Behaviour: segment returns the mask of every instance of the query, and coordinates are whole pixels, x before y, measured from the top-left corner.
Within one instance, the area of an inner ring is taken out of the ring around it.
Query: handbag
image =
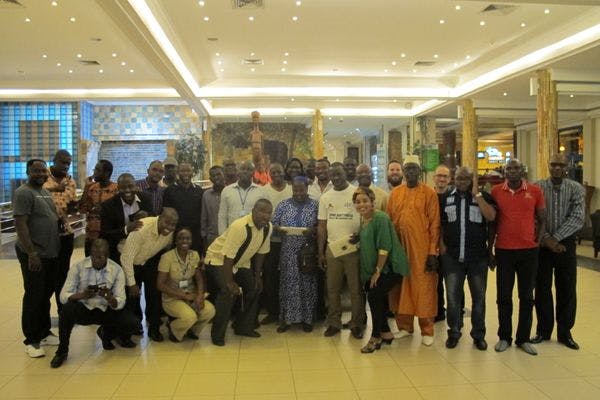
[[[315,241],[309,241],[304,244],[298,253],[298,267],[301,273],[307,274],[311,274],[315,273],[318,269],[318,262],[317,247]]]

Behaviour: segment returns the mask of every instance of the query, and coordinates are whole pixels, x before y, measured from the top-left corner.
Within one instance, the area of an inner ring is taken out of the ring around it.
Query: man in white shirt
[[[250,161],[245,161],[240,165],[238,173],[239,178],[238,181],[225,187],[221,193],[219,209],[218,225],[219,235],[222,235],[232,222],[239,218],[250,214],[255,204],[258,199],[267,197],[262,187],[257,185],[252,182],[252,178],[255,170],[254,164]]]
[[[341,293],[345,276],[347,281],[351,299],[352,317],[349,325],[353,337],[362,339],[364,327],[365,313],[363,296],[359,273],[359,254],[356,250],[352,253],[334,257],[330,245],[341,240],[348,240],[360,231],[360,217],[353,205],[352,196],[356,188],[346,181],[346,176],[343,166],[334,164],[331,168],[329,175],[334,189],[323,194],[319,201],[318,224],[318,239],[319,261],[326,269],[327,291],[329,303],[327,322],[328,327],[323,335],[328,337],[336,335],[341,329]]]
[[[327,192],[333,188],[333,186],[329,178],[329,174],[330,162],[326,159],[320,159],[316,162],[315,171],[316,178],[313,182],[309,187],[308,191],[309,197],[318,201],[323,193]]]
[[[116,263],[108,258],[109,252],[109,246],[107,241],[103,239],[96,239],[91,246],[91,256],[84,259],[71,267],[64,285],[60,294],[60,299],[63,304],[59,318],[59,333],[60,343],[51,364],[51,368],[59,368],[67,358],[71,333],[75,324],[84,325],[96,324],[100,325],[97,331],[105,350],[112,350],[116,347],[110,342],[113,338],[117,337],[121,346],[129,348],[136,346],[129,338],[130,334],[138,329],[140,322],[130,311],[124,308],[126,299],[125,288],[125,277],[122,268]]]

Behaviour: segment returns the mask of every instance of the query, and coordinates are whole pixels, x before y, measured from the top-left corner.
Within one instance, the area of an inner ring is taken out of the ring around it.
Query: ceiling
[[[247,119],[250,111],[258,108],[266,118],[281,120],[286,118],[309,122],[315,109],[322,109],[326,127],[342,135],[357,129],[374,135],[384,126],[403,125],[410,116],[426,115],[455,120],[457,100],[473,98],[480,119],[508,118],[515,124],[535,122],[535,96],[530,95],[530,80],[537,68],[551,67],[560,82],[559,118],[567,120],[582,118],[600,105],[600,1],[586,0],[513,1],[509,2],[436,0],[262,0],[263,6],[233,8],[233,0],[18,0],[22,6],[0,0],[0,35],[5,39],[0,49],[0,100],[70,99],[75,98],[109,101],[185,101],[198,111],[213,116],[216,120]],[[80,61],[97,61],[100,65],[84,66]],[[432,62],[430,66],[417,66],[417,62]],[[258,60],[251,66],[243,62],[248,59]]]

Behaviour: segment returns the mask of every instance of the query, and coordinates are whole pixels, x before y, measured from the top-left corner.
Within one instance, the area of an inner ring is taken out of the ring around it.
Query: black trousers
[[[271,242],[270,247],[270,251],[266,257],[263,272],[263,278],[264,286],[263,291],[261,294],[261,301],[262,305],[268,312],[269,316],[278,317],[279,315],[279,281],[280,277],[279,268],[281,246],[281,242]]]
[[[444,267],[442,257],[438,257],[438,273],[437,294],[438,296],[437,317],[445,316],[446,311],[444,298],[445,300],[444,281]]]
[[[16,254],[20,264],[23,279],[24,291],[22,306],[22,313],[21,320],[23,333],[25,337],[24,344],[38,343],[50,333],[51,322],[50,317],[51,298],[55,290],[58,265],[58,258],[41,258],[42,265],[40,271],[30,271],[28,265],[29,256],[17,246],[15,246]]]
[[[208,265],[206,269],[208,280],[209,292],[214,296],[212,300],[216,310],[211,331],[211,337],[213,341],[224,339],[232,308],[236,299],[230,292],[227,287],[225,277],[222,266],[216,266]],[[243,294],[240,299],[240,307],[237,309],[233,325],[235,332],[252,332],[254,328],[258,312],[259,293],[256,289],[254,273],[251,269],[245,268],[240,268],[234,275],[234,280],[242,289]]]
[[[156,285],[158,273],[158,264],[160,259],[160,255],[156,255],[150,259],[143,265],[134,265],[134,276],[136,284],[141,289],[143,288],[145,303],[145,311],[146,321],[149,331],[158,331],[161,324],[161,294]],[[126,307],[141,321],[143,317],[141,305],[141,296],[137,298],[128,297]]]
[[[376,338],[380,338],[382,332],[390,332],[390,328],[388,324],[387,313],[389,309],[388,298],[388,293],[397,283],[401,281],[401,275],[390,272],[383,274],[381,274],[376,286],[372,288],[369,287],[370,283],[369,281],[365,283],[365,290],[370,309],[372,322],[372,330],[371,337]]]
[[[515,343],[519,345],[530,340],[534,300],[533,294],[538,264],[538,248],[522,249],[510,250],[496,249],[497,271],[497,299],[499,324],[498,335],[500,339],[512,343],[512,313],[513,309],[512,294],[516,274],[519,300],[519,316]]]
[[[61,245],[58,257],[58,263],[56,279],[56,284],[54,293],[58,311],[60,311],[63,305],[60,301],[60,293],[67,277],[70,266],[70,262],[74,246],[74,233],[60,237],[60,245]]]
[[[59,315],[59,336],[60,342],[57,353],[68,354],[71,333],[75,324],[84,325],[98,324],[104,328],[104,338],[110,340],[116,337],[128,337],[139,328],[140,321],[126,308],[119,310],[114,310],[109,307],[105,312],[100,309],[89,310],[81,301],[70,301],[64,304]]]
[[[539,261],[535,291],[535,304],[537,319],[537,326],[536,333],[546,338],[550,338],[554,325],[554,306],[552,294],[552,283],[553,273],[556,295],[556,314],[557,334],[558,340],[565,340],[571,338],[570,332],[574,325],[576,314],[576,284],[577,278],[576,243],[573,237],[560,242],[566,247],[566,251],[562,253],[555,253],[545,248],[540,248]]]

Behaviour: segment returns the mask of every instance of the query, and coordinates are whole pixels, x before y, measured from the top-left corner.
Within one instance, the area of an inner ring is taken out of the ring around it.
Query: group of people
[[[505,351],[512,343],[512,293],[516,274],[519,297],[519,319],[515,343],[528,354],[537,354],[532,344],[550,339],[554,324],[552,276],[556,275],[556,320],[559,342],[576,350],[578,346],[571,336],[576,306],[575,234],[584,225],[583,188],[565,177],[567,162],[561,154],[551,159],[550,178],[535,185],[523,179],[523,166],[515,158],[506,163],[506,182],[493,188],[491,194],[480,192],[476,172],[464,166],[455,170],[453,188],[449,167],[439,166],[434,175],[435,189],[421,182],[422,172],[418,156],[407,156],[404,162],[390,161],[385,184],[375,186],[371,168],[350,158],[341,161],[289,159],[285,166],[274,162],[268,167],[268,183],[256,178],[256,167],[249,161],[212,166],[208,172],[212,187],[205,190],[192,182],[193,166],[171,158],[150,162],[146,177],[137,181],[128,172],[111,181],[112,163],[100,159],[78,200],[75,181],[68,173],[72,158],[68,151],[58,150],[49,169],[42,159],[27,161],[28,181],[14,192],[13,203],[17,240],[16,249],[24,281],[22,324],[27,354],[41,358],[46,344],[59,346],[50,366],[59,368],[67,358],[73,325],[95,325],[104,350],[136,346],[131,336],[144,334],[144,315],[150,340],[164,341],[161,328],[165,319],[168,338],[174,342],[198,338],[203,327],[211,321],[211,343],[223,347],[230,320],[235,335],[258,338],[260,325],[277,324],[277,332],[283,333],[295,326],[311,333],[316,322],[325,319],[324,335],[331,338],[347,327],[353,337],[362,340],[367,322],[366,303],[368,299],[372,329],[370,338],[361,351],[368,354],[412,333],[417,316],[424,346],[433,345],[434,321],[448,320],[447,348],[455,348],[460,338],[465,304],[463,286],[467,279],[472,299],[472,338],[477,349],[486,351],[485,298],[488,268],[497,268],[497,298],[499,321],[497,351]],[[74,235],[66,216],[76,211],[86,214],[85,258],[71,265]],[[351,319],[343,324],[341,300],[345,282],[351,297]],[[55,294],[59,315],[59,335],[50,331],[50,300]],[[538,319],[536,335],[530,338],[534,302]],[[392,312],[399,332],[394,336],[387,320]],[[140,301],[142,287],[145,301],[143,313]],[[258,316],[262,307],[267,315],[259,321]],[[444,284],[447,300],[444,308]]]

